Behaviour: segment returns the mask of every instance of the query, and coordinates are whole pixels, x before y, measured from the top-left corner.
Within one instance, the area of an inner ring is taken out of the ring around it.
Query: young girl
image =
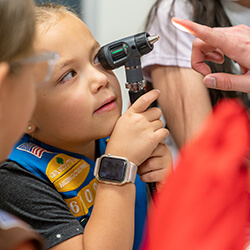
[[[163,142],[168,133],[160,120],[161,112],[158,108],[147,109],[150,104],[159,96],[159,92],[155,90],[144,95],[121,117],[122,100],[118,81],[112,71],[105,71],[96,60],[96,55],[100,47],[84,23],[71,12],[60,6],[48,5],[36,9],[37,21],[37,36],[35,44],[36,51],[58,51],[61,59],[56,63],[50,82],[37,86],[37,106],[33,116],[27,128],[27,133],[18,143],[12,153],[9,161],[2,165],[0,172],[1,180],[0,187],[1,193],[0,206],[23,218],[45,237],[47,248],[58,249],[132,249],[134,240],[134,249],[138,249],[142,238],[147,206],[145,182],[158,182],[164,179],[165,175],[171,171],[171,156],[167,147]],[[95,166],[95,160],[105,153],[109,155],[102,159],[102,163]],[[131,172],[131,176],[124,176],[125,161]],[[141,178],[133,179],[137,167]],[[125,178],[125,184],[117,185],[123,177]],[[94,174],[94,168],[97,172],[98,186]],[[18,188],[12,189],[17,184]],[[127,158],[128,162],[121,157]],[[110,140],[106,138],[111,135]]]

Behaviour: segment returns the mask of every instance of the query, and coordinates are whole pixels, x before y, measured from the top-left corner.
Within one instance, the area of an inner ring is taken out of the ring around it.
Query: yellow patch
[[[69,156],[65,154],[59,154],[55,156],[54,156],[50,162],[49,163],[46,170],[46,174],[50,181],[53,183],[70,169],[78,162],[81,160]]]
[[[94,178],[89,184],[82,189],[80,191],[76,197],[68,199],[64,199],[67,204],[71,212],[75,217],[79,217],[85,215],[87,215],[91,206],[93,206],[95,198],[97,185],[97,180]]]
[[[89,168],[89,164],[82,160],[80,160],[77,164],[66,173],[62,176],[56,181],[55,180],[54,185],[59,192],[65,192],[74,190],[78,188],[83,183],[87,176],[89,172],[90,166]]]
[[[90,167],[88,163],[83,160],[80,160],[69,156],[64,154],[59,154],[54,157],[53,158],[48,165],[46,170],[46,174],[50,180],[54,185],[59,192],[65,192],[74,190],[78,188],[83,182],[86,178],[89,172]]]

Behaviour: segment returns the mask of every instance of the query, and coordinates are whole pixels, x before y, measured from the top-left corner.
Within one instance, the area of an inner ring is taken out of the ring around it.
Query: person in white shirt
[[[195,134],[204,120],[211,111],[214,105],[221,99],[225,97],[239,97],[246,101],[248,96],[244,93],[240,93],[208,89],[203,83],[203,75],[192,69],[191,64],[191,60],[192,46],[195,36],[178,30],[172,25],[171,20],[173,16],[191,20],[212,27],[222,27],[243,24],[250,25],[250,6],[249,1],[207,0],[158,0],[152,8],[146,26],[146,30],[151,34],[159,34],[160,39],[154,47],[152,52],[142,57],[142,65],[145,78],[148,82],[152,82],[153,87],[158,89],[162,92],[157,102],[162,109],[165,122],[167,127],[170,131],[170,135],[166,141],[170,148],[175,162],[178,155],[178,151],[185,143],[190,138]],[[235,73],[239,71],[239,65],[226,57],[225,64],[219,65],[210,63],[213,72],[220,72]]]

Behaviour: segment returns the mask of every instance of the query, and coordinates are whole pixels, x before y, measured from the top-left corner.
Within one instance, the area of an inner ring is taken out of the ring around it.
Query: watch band
[[[129,160],[130,165],[129,170],[127,181],[127,182],[131,182],[134,183],[135,181],[136,176],[137,172],[137,165],[134,163],[130,161]]]

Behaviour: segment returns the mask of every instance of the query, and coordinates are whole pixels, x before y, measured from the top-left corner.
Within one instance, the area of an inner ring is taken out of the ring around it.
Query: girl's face
[[[100,64],[95,61],[96,56],[100,47],[85,24],[78,18],[66,15],[59,22],[52,26],[44,33],[40,25],[38,35],[35,44],[36,50],[40,50],[56,51],[61,55],[55,66],[50,81],[42,85],[37,88],[37,106],[31,121],[32,128],[32,136],[50,145],[73,152],[82,153],[89,143],[96,139],[105,137],[110,135],[115,124],[121,113],[122,104],[120,87],[118,81],[113,72],[104,70]]]

